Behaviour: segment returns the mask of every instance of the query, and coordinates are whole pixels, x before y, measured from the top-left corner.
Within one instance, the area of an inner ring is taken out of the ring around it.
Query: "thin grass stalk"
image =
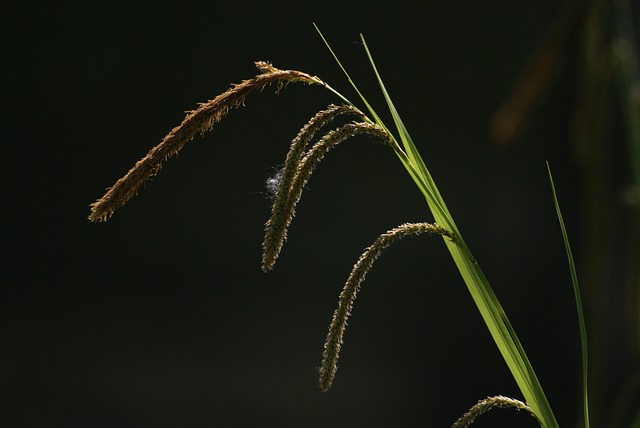
[[[452,428],[467,428],[481,415],[495,408],[513,408],[519,411],[524,411],[535,418],[535,415],[530,407],[524,403],[518,400],[503,396],[495,396],[491,397],[488,397],[480,401],[472,407],[452,425]]]
[[[378,237],[372,245],[366,249],[354,266],[347,280],[339,297],[338,307],[335,311],[330,325],[326,341],[324,346],[323,359],[320,370],[319,384],[322,390],[326,392],[332,385],[337,369],[337,363],[348,319],[352,311],[355,299],[367,274],[376,260],[386,248],[403,238],[410,235],[417,235],[425,233],[436,234],[453,239],[451,232],[435,224],[423,223],[407,223],[390,230]]]
[[[437,224],[442,225],[452,232],[456,238],[455,242],[444,240],[480,313],[515,380],[533,411],[542,425],[549,428],[554,428],[558,425],[544,392],[523,347],[483,272],[465,243],[439,191],[391,100],[387,92],[363,37],[361,37],[369,59],[394,120],[407,154],[407,158],[399,157],[424,195]]]
[[[536,415],[542,426],[549,428],[558,428],[557,422],[533,368],[516,333],[507,316],[480,267],[465,246],[445,241],[450,252],[473,299],[499,350],[524,396],[526,401]],[[434,213],[437,222],[439,217]]]
[[[363,117],[364,113],[350,105],[330,105],[327,109],[320,111],[301,128],[297,135],[292,141],[283,168],[280,172],[270,217],[265,226],[265,237],[263,243],[262,271],[272,270],[286,237],[286,230],[282,229],[287,224],[285,207],[287,206],[292,184],[306,147],[313,138],[317,131],[329,123],[338,116],[348,114]]]
[[[395,123],[406,152],[394,147],[401,161],[424,195],[437,224],[443,225],[456,237],[455,242],[444,240],[472,297],[496,344],[523,394],[542,425],[551,428],[558,427],[557,422],[542,388],[522,346],[504,311],[485,276],[462,237],[422,158],[394,106],[374,63],[373,58],[362,36],[361,37],[368,57]],[[382,128],[387,129],[373,109],[360,92],[318,28],[320,34],[332,55],[376,121]],[[391,135],[390,140],[396,141]]]
[[[582,371],[582,392],[583,404],[584,428],[590,428],[590,412],[588,388],[588,353],[587,330],[578,278],[573,256],[566,228],[561,211],[549,163],[547,161],[547,168],[552,191],[553,199],[565,247],[572,282],[578,317],[578,321],[581,343]]]
[[[298,82],[328,86],[318,78],[302,72],[293,70],[280,70],[265,62],[260,61],[255,63],[257,67],[262,73],[249,80],[245,80],[209,101],[204,103],[200,103],[197,109],[189,112],[180,125],[174,128],[162,139],[161,143],[151,149],[147,155],[136,163],[132,168],[109,189],[104,196],[91,205],[89,220],[96,222],[108,220],[116,210],[124,205],[135,195],[146,180],[157,173],[167,159],[176,155],[188,141],[192,140],[197,134],[205,134],[231,110],[242,105],[247,95],[255,90],[260,91],[273,84],[277,84],[276,93],[289,83]]]

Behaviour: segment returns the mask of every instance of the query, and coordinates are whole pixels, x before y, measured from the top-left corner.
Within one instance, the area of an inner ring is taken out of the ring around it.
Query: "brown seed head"
[[[156,174],[161,168],[164,161],[175,155],[181,150],[185,143],[191,140],[198,134],[205,134],[232,109],[242,105],[247,95],[256,90],[260,91],[275,83],[277,93],[289,82],[327,85],[318,78],[302,72],[293,70],[280,70],[265,62],[257,62],[256,65],[262,73],[253,78],[234,85],[229,89],[208,102],[200,103],[197,109],[189,112],[180,125],[174,128],[162,139],[161,143],[151,149],[149,153],[132,167],[127,174],[118,180],[106,193],[102,198],[91,204],[90,220],[95,222],[108,220],[117,208],[122,206],[137,193],[142,184],[150,177]]]
[[[304,125],[293,140],[286,157],[285,164],[281,172],[273,203],[270,217],[265,226],[265,237],[263,243],[263,256],[262,267],[264,271],[272,269],[279,254],[286,237],[286,230],[294,215],[293,211],[290,207],[291,188],[305,149],[318,130],[340,115],[352,115],[365,116],[362,112],[354,107],[346,105],[330,105],[327,109],[320,111]]]

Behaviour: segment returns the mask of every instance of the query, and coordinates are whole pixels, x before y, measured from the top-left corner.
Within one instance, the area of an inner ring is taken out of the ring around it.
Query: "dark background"
[[[521,141],[505,148],[494,145],[488,137],[488,122],[560,6],[554,1],[494,2],[309,2],[299,3],[179,1],[2,5],[2,103],[0,135],[3,149],[3,248],[0,365],[0,414],[6,427],[123,427],[224,426],[335,427],[448,426],[479,398],[499,394],[522,398],[441,240],[424,237],[405,240],[384,254],[370,273],[351,317],[335,384],[328,394],[317,388],[317,372],[326,331],[342,285],[362,250],[384,231],[406,221],[431,221],[425,202],[395,156],[384,146],[354,139],[329,154],[309,183],[276,269],[266,275],[259,271],[262,233],[270,208],[263,183],[283,160],[290,140],[312,114],[338,99],[322,88],[293,85],[276,97],[270,89],[255,95],[205,137],[195,139],[106,224],[92,224],[86,219],[90,205],[192,109],[255,72],[252,61],[259,60],[316,74],[354,101],[356,97],[311,24],[316,21],[371,102],[387,115],[358,36],[364,33],[392,97],[460,227],[515,326],[561,425],[572,426],[579,417],[579,343],[573,296],[544,162],[550,160],[578,262],[583,253],[580,175],[568,141],[575,79],[570,56],[547,103]],[[510,415],[509,423],[537,426],[523,416]],[[503,420],[492,414],[484,422]]]

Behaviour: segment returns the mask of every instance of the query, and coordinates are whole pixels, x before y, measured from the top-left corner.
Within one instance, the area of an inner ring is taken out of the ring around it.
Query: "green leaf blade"
[[[584,415],[584,424],[585,428],[589,428],[589,409],[588,386],[588,349],[586,324],[584,316],[581,296],[576,269],[566,227],[562,215],[549,163],[547,161],[547,168],[552,191],[553,200],[560,226],[568,262],[578,316],[578,320],[580,332],[582,365],[582,392]]]
[[[403,161],[424,195],[437,224],[447,228],[453,232],[456,241],[445,239],[447,246],[470,293],[498,348],[527,402],[543,427],[557,428],[558,424],[549,403],[523,347],[488,281],[466,245],[434,181],[407,130],[386,89],[365,41],[362,36],[364,46],[380,87],[393,118],[407,156]]]
[[[434,181],[390,97],[379,74],[364,38],[361,36],[365,49],[394,122],[402,144],[402,150],[398,144],[396,153],[423,195],[437,224],[451,231],[455,239],[444,238],[445,243],[490,333],[522,393],[541,425],[546,428],[557,428],[558,424],[543,390],[522,345],[489,283],[463,239]],[[376,122],[386,130],[388,129],[361,93],[321,34],[327,46]]]

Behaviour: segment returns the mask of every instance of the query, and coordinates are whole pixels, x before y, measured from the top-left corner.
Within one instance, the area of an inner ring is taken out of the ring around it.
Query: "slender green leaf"
[[[365,105],[367,109],[374,119],[377,124],[384,126],[383,123],[375,111],[358,88],[343,65],[320,30],[318,26],[314,23],[313,25],[325,44],[328,49],[336,62],[339,66],[347,78],[347,79]],[[347,99],[341,96],[345,100]],[[351,105],[351,102],[347,100]]]
[[[585,428],[589,428],[589,411],[588,388],[588,352],[586,326],[583,310],[581,297],[575,265],[565,225],[563,219],[549,163],[547,161],[547,168],[552,191],[553,199],[562,234],[568,261],[577,309],[580,333],[582,353],[582,371],[584,418],[584,424]]]
[[[437,223],[451,231],[456,239],[445,238],[444,240],[477,307],[506,363],[529,405],[543,427],[550,428],[557,428],[558,424],[524,349],[497,298],[482,271],[464,241],[436,185],[389,95],[383,83],[364,38],[362,38],[365,49],[389,109],[391,113],[404,150],[397,146],[396,153],[424,196]],[[388,129],[361,93],[317,27],[316,28],[336,61],[376,122],[386,130]]]
[[[419,176],[416,182],[423,192],[437,223],[451,229],[456,237],[455,241],[444,240],[493,338],[523,394],[542,426],[553,428],[558,427],[557,422],[526,353],[504,311],[482,271],[464,242],[460,233],[424,162],[393,104],[374,63],[373,59],[365,43],[365,48],[402,140],[411,165]]]
[[[365,50],[377,79],[380,87],[392,116],[404,147],[407,154],[413,165],[418,167],[422,176],[427,180],[427,186],[429,190],[435,191],[434,198],[440,209],[450,217],[447,207],[437,189],[434,182],[421,157],[398,112],[395,107],[378,71],[370,51],[362,34],[360,36]]]

